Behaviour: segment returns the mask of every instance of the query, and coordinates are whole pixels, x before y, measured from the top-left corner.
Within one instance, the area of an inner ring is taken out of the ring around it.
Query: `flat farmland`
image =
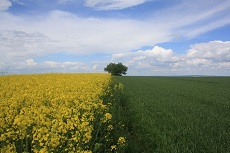
[[[131,136],[129,147],[127,152],[157,152],[162,153],[203,152],[213,153],[216,152],[230,152],[230,77],[137,77],[132,76],[128,77],[116,77],[124,86],[125,100],[123,104],[125,108],[127,125]]]

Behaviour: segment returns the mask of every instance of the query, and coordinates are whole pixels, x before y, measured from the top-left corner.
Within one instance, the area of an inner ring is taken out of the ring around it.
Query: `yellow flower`
[[[107,120],[111,120],[112,116],[110,113],[106,113],[105,116]]]
[[[116,145],[112,145],[111,147],[111,151],[118,149],[117,148],[117,146]]]
[[[85,143],[88,143],[91,139],[92,138],[91,133],[87,132],[89,133],[87,133],[83,136],[85,136],[85,139],[82,141],[85,141]]]
[[[41,153],[48,153],[47,148],[45,147],[43,148],[38,152]]]
[[[1,148],[0,147],[0,152],[3,153],[16,153],[16,148],[14,144],[8,144],[8,145]]]
[[[109,125],[108,128],[109,132],[110,131],[113,129],[113,125]]]
[[[119,137],[118,142],[119,145],[124,146],[125,146],[125,141],[126,143],[125,138],[126,137]]]
[[[105,105],[102,97],[110,95],[110,84],[112,79],[110,74],[35,74],[31,75],[12,75],[0,77],[0,95],[1,99],[0,108],[0,124],[1,130],[0,139],[3,143],[20,141],[25,139],[30,141],[32,152],[39,153],[56,152],[57,147],[67,152],[80,152],[91,153],[92,151],[83,149],[90,148],[89,143],[93,136],[95,126],[99,116],[100,124],[105,124],[101,127],[106,127],[108,128],[105,134],[106,140],[110,140],[109,133],[114,128],[113,125],[107,124],[112,120],[112,115],[108,111],[112,104]],[[8,152],[2,149],[14,150],[16,146],[12,142],[12,145],[3,146],[0,150],[0,152]],[[116,90],[124,87],[120,84],[116,86]],[[121,144],[125,143],[125,140],[118,140]],[[112,149],[116,149],[116,145],[110,148]],[[97,142],[98,144],[102,144],[101,142]]]

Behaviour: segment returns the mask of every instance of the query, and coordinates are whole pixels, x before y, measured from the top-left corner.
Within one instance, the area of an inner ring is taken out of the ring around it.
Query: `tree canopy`
[[[108,66],[104,68],[104,71],[106,71],[112,74],[112,75],[123,76],[121,75],[125,75],[128,73],[126,73],[128,69],[128,67],[127,67],[121,63],[115,64],[117,63],[111,63],[107,65]]]

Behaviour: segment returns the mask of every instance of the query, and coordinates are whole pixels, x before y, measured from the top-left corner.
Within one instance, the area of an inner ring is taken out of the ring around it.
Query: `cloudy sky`
[[[111,62],[121,62],[128,67],[128,75],[230,75],[230,4],[229,0],[0,0],[0,72],[7,72],[8,74],[21,73],[74,72],[103,72],[104,67]]]

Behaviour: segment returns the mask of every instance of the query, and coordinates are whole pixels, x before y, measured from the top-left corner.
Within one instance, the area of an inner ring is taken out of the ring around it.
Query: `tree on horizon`
[[[115,64],[117,63],[111,63],[107,65],[108,66],[104,68],[104,71],[108,71],[107,72],[112,74],[113,75],[120,76],[128,74],[126,73],[128,69],[128,67],[127,67],[121,63]]]

